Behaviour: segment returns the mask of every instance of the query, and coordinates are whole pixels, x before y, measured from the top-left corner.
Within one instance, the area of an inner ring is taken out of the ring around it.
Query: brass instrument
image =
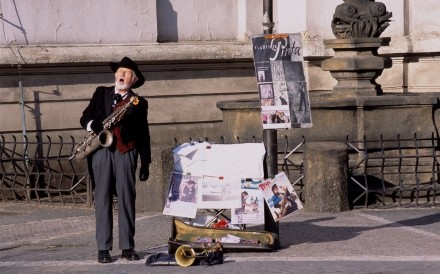
[[[108,147],[112,144],[113,140],[113,135],[110,130],[120,121],[127,110],[131,104],[135,105],[138,104],[139,100],[137,96],[132,96],[129,101],[124,105],[120,107],[116,110],[110,115],[102,122],[103,126],[103,130],[97,135],[92,131],[77,145],[75,147],[69,160],[75,158],[78,160],[84,159],[93,152],[100,147]]]
[[[195,249],[203,249],[203,243],[198,242],[198,238],[202,237],[214,239],[219,239],[230,235],[237,236],[243,240],[239,243],[222,243],[224,252],[257,251],[272,251],[279,247],[279,239],[278,234],[265,231],[250,231],[238,229],[228,229],[204,227],[196,227],[188,224],[177,218],[173,218],[172,225],[172,234],[168,242],[168,250],[169,254],[174,254],[181,245],[190,245]]]
[[[198,253],[196,253],[194,249],[189,245],[182,245],[176,250],[175,257],[177,264],[181,266],[186,267],[190,266],[194,263],[196,259],[206,259],[212,254],[215,252],[222,253],[223,251],[223,246],[218,242],[214,243],[216,244],[204,244],[202,252]]]

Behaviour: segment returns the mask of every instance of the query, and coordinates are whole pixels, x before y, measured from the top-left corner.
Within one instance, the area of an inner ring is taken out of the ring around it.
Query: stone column
[[[305,203],[304,208],[306,211],[319,212],[339,212],[349,210],[348,195],[348,160],[347,145],[343,143],[333,142],[307,142],[305,152]]]

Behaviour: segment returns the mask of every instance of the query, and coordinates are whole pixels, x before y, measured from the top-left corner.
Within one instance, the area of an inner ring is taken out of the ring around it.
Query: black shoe
[[[112,262],[112,260],[110,254],[108,250],[99,250],[98,253],[98,262],[101,263],[108,263]]]
[[[121,257],[126,259],[130,261],[137,260],[141,259],[140,258],[138,254],[132,249],[126,249],[122,251],[122,253]]]

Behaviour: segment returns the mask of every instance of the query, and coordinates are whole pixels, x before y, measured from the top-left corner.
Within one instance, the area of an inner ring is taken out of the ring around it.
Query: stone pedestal
[[[152,162],[150,165],[150,178],[145,182],[138,181],[136,185],[137,198],[136,199],[136,212],[162,212],[164,207],[169,185],[169,179],[174,167],[173,156],[172,151],[173,147],[169,146],[165,147],[152,147]]]
[[[339,212],[349,210],[348,195],[348,163],[347,144],[336,142],[311,142],[306,144],[305,159],[305,203],[304,207],[306,211],[317,212]]]
[[[324,40],[325,47],[333,49],[335,53],[335,56],[322,62],[321,67],[324,71],[330,71],[332,76],[339,82],[333,89],[332,96],[373,96],[382,94],[381,86],[375,82],[385,68],[390,68],[392,64],[391,59],[378,56],[377,50],[381,46],[388,46],[391,38],[356,38],[354,39],[332,39]]]

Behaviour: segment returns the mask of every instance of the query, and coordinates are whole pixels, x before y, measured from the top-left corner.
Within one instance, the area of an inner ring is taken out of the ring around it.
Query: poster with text
[[[303,54],[302,41],[300,33],[292,34],[277,34],[257,35],[252,37],[252,43],[258,90],[261,106],[262,114],[261,116],[264,129],[289,128],[308,128],[312,127],[311,113],[308,89],[303,66]],[[287,118],[289,122],[284,122]],[[282,118],[278,118],[281,114]]]
[[[298,210],[303,208],[302,204],[285,173],[281,172],[276,175],[274,179],[267,179],[261,182],[258,186],[262,192],[265,200],[275,221],[278,221],[282,218]]]
[[[241,198],[241,208],[236,208],[231,210],[231,224],[263,224],[265,220],[264,219],[264,199],[263,195],[258,186],[262,181],[262,179],[241,179],[241,188],[240,192]]]
[[[199,187],[199,181],[202,177],[180,174],[182,173],[173,172],[171,176],[164,209],[162,214],[181,217],[194,218],[196,217],[198,200],[197,199],[197,194]]]

